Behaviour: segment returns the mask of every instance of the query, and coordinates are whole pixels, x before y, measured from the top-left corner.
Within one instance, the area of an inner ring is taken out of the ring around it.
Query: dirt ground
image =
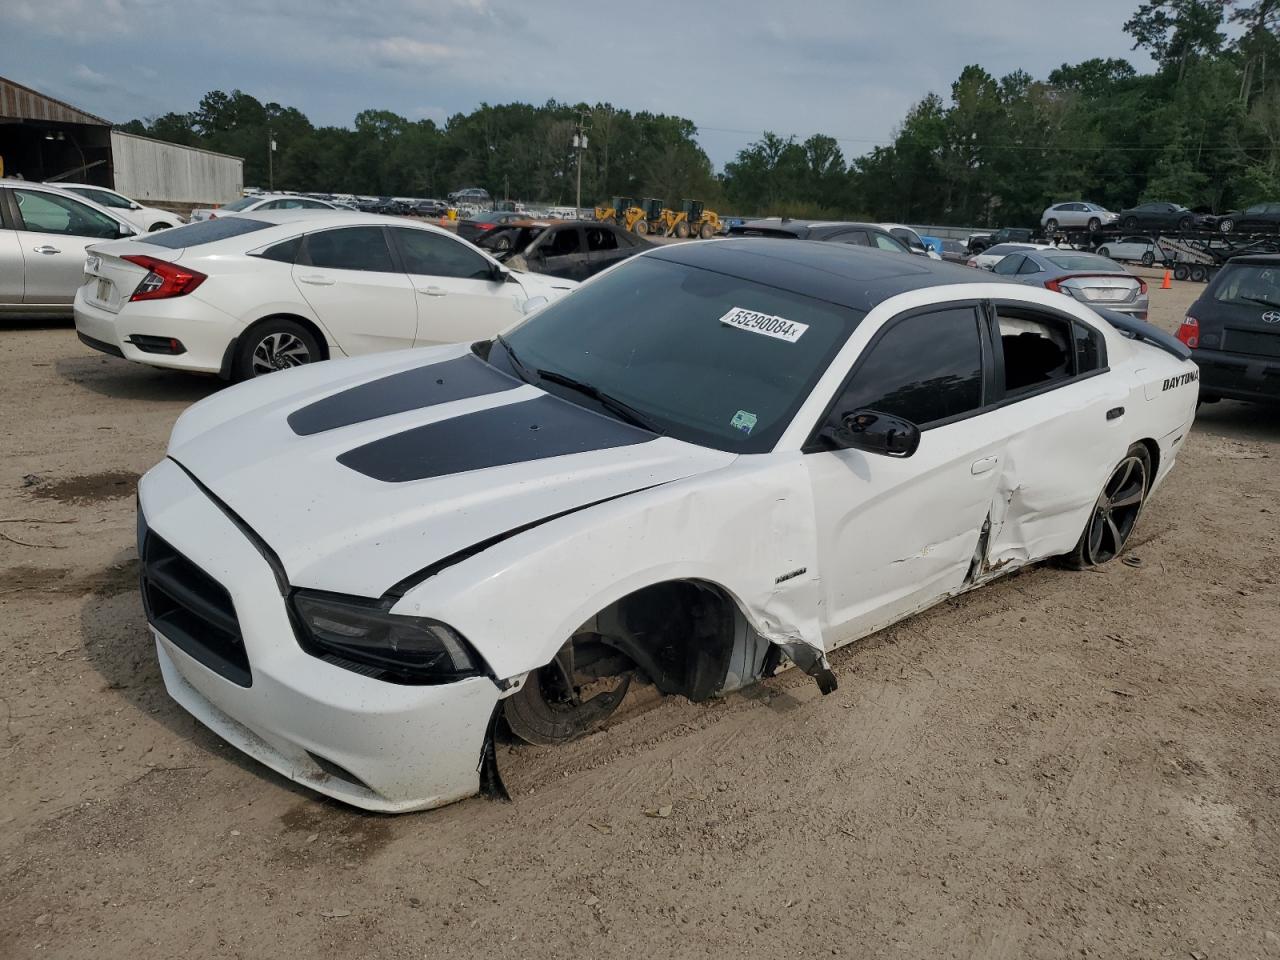
[[[0,403],[6,414],[0,488],[0,957],[116,958],[189,957],[610,957],[638,950],[655,957],[1249,958],[1280,955],[1280,605],[1276,604],[1280,524],[1280,413],[1228,402],[1205,407],[1176,470],[1142,517],[1128,564],[1084,574],[1037,567],[940,606],[835,655],[840,690],[826,698],[797,670],[714,704],[654,701],[569,749],[500,748],[513,804],[477,798],[434,812],[393,818],[359,813],[316,797],[237,754],[176,707],[164,692],[135,590],[133,484],[163,454],[168,429],[183,407],[220,387],[215,381],[150,370],[88,351],[64,323],[9,321],[0,324]],[[1152,286],[1154,319],[1172,330],[1200,288],[1184,283],[1165,293]]]

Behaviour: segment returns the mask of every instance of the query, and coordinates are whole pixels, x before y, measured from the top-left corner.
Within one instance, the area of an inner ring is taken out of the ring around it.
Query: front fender
[[[644,587],[671,580],[699,580],[716,586],[732,597],[753,629],[777,644],[800,641],[822,651],[823,642],[817,614],[819,596],[812,498],[801,454],[790,452],[740,457],[724,468],[614,499],[534,527],[443,570],[409,590],[393,609],[398,613],[431,617],[452,625],[475,646],[500,680],[518,676],[546,664],[579,626],[613,602]]]

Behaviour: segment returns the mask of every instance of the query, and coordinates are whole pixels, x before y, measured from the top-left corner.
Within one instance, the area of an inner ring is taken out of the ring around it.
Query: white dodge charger
[[[73,306],[77,331],[84,344],[119,357],[157,366],[245,379],[324,359],[488,337],[520,318],[524,311],[566,293],[576,282],[510,270],[467,242],[434,226],[392,217],[350,212],[268,211],[216,219],[88,248],[84,277]]]
[[[1180,343],[1139,321],[1101,315],[1070,299],[942,263],[834,244],[748,239],[660,247],[611,269],[492,340],[301,368],[227,390],[192,407],[175,424],[167,457],[140,481],[139,544],[144,602],[167,689],[181,705],[228,741],[288,777],[359,807],[390,812],[434,807],[501,784],[492,747],[495,735],[552,745],[602,724],[636,681],[698,702],[740,688],[793,663],[833,690],[829,652],[919,610],[1030,563],[1057,557],[1076,569],[1106,563],[1121,554],[1148,497],[1170,472],[1195,415],[1197,369]]]

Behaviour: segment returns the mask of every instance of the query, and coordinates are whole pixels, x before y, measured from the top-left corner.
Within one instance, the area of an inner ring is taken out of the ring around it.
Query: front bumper
[[[480,785],[479,767],[487,732],[501,693],[490,678],[479,677],[437,686],[402,686],[367,677],[310,656],[299,646],[271,566],[235,524],[169,459],[146,473],[139,487],[140,506],[149,529],[225,588],[232,601],[253,678],[247,687],[226,679],[153,628],[166,690],[181,706],[229,743],[286,777],[326,795],[364,809],[397,812],[436,807],[476,793]]]
[[[81,340],[91,347],[126,359],[160,367],[206,373],[219,373],[227,347],[239,332],[237,323],[230,317],[192,296],[134,303],[117,314],[86,301],[83,286],[76,294],[73,309],[76,330]],[[142,351],[129,340],[134,335],[177,338],[183,345],[186,351],[177,355]]]
[[[1198,348],[1192,351],[1192,358],[1200,369],[1199,394],[1246,401],[1280,403],[1280,359]]]

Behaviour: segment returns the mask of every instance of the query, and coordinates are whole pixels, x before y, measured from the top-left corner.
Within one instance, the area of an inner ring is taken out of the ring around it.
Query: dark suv
[[[1200,368],[1200,398],[1209,403],[1224,398],[1252,401],[1280,402],[1280,255],[1253,255],[1233,258],[1226,263],[1191,307],[1176,336],[1192,350],[1192,358]]]
[[[1032,229],[1003,227],[990,234],[977,234],[971,235],[968,241],[968,249],[971,254],[978,254],[993,246],[1003,243],[1027,243],[1031,241],[1033,233]]]

